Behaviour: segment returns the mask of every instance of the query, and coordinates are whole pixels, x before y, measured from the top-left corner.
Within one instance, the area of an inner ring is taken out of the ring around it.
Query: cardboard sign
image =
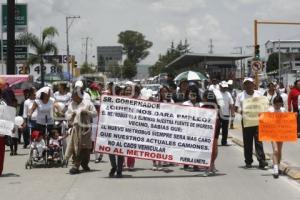
[[[268,112],[266,113],[262,113],[259,118],[259,140],[262,141],[297,141],[297,118],[295,114],[296,113],[277,113],[279,112],[272,113]]]
[[[104,153],[134,157],[141,159],[157,160],[182,164],[197,165],[206,167],[210,167],[213,146],[217,113],[216,109],[208,109],[197,107],[183,106],[172,104],[145,101],[121,97],[103,95],[102,99],[97,139],[95,150]]]
[[[243,109],[242,107],[243,113],[243,123],[244,127],[251,127],[258,126],[259,124],[259,113],[268,111],[269,103],[267,97],[263,96],[261,97],[255,97],[247,99],[243,102]]]
[[[11,136],[14,125],[16,113],[16,109],[13,107],[8,106],[4,105],[0,105],[0,134],[2,135],[6,135]]]

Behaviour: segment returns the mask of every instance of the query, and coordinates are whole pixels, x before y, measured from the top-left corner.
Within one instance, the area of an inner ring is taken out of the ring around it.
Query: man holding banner
[[[255,148],[260,169],[264,169],[268,164],[265,160],[265,156],[263,148],[263,144],[258,139],[258,114],[262,111],[268,108],[268,103],[266,97],[262,97],[258,91],[254,90],[255,86],[254,80],[251,78],[245,78],[243,82],[244,91],[237,95],[235,106],[236,106],[236,112],[240,112],[242,115],[242,129],[243,133],[244,151],[245,162],[246,164],[245,168],[251,168],[253,160],[252,158],[253,150],[253,139],[255,142]],[[267,106],[262,106],[265,105]]]

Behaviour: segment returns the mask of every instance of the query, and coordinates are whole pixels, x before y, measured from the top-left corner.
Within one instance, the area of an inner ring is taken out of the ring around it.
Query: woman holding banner
[[[273,152],[273,171],[274,169],[273,176],[274,178],[278,178],[279,176],[279,167],[282,156],[282,150],[283,142],[278,142],[272,141],[271,144],[272,144]],[[285,108],[282,106],[284,105],[282,97],[279,95],[277,95],[273,100],[273,106],[269,108],[268,112],[286,112]]]
[[[109,177],[111,178],[114,177],[116,172],[117,172],[116,177],[118,178],[122,178],[123,175],[122,175],[124,159],[124,156],[119,155],[117,156],[113,154],[109,154],[109,159],[112,167],[109,173]],[[121,92],[122,89],[118,86],[114,87],[115,95],[120,96]]]
[[[165,85],[164,85],[160,87],[159,93],[158,102],[165,103],[174,103],[173,99],[172,98],[172,93],[169,87]],[[167,162],[162,163],[161,161],[153,161],[153,166],[152,170],[156,171],[156,170],[160,171],[163,170],[163,167],[169,165]]]
[[[207,91],[209,90],[205,91],[203,95],[203,99],[201,107],[203,108],[216,109],[218,113],[217,120],[216,118],[215,134],[215,138],[213,144],[212,156],[211,163],[210,167],[205,171],[204,176],[206,176],[215,175],[216,171],[217,171],[215,167],[215,161],[217,157],[218,153],[218,146],[217,148],[219,133],[220,135],[220,121],[219,106],[217,103],[217,99],[213,91]]]
[[[190,106],[199,107],[200,105],[201,98],[200,96],[198,87],[194,85],[193,85],[188,88],[187,95],[189,100],[184,102],[182,105],[186,106]],[[195,166],[192,168],[196,171],[197,171],[200,169],[196,166]],[[184,165],[184,169],[188,169],[189,166],[188,165]]]
[[[124,89],[124,96],[126,96],[130,98],[137,98],[138,96],[138,95],[135,90],[136,87],[133,85],[127,85]],[[129,170],[133,170],[134,169],[135,159],[134,157],[127,157],[125,164],[125,168],[126,166]]]

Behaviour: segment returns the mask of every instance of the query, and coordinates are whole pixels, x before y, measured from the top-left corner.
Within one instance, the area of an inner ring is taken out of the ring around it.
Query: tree
[[[145,39],[145,37],[143,34],[136,31],[127,30],[127,31],[122,32],[117,36],[119,37],[118,42],[119,43],[123,45],[123,49],[124,55],[125,53],[127,57],[124,63],[123,74],[126,78],[130,79],[136,75],[137,71],[136,66],[140,61],[144,59],[149,55],[149,51],[147,49],[151,48],[153,44],[153,43]]]
[[[93,68],[93,66],[88,64],[89,63],[84,62],[86,63],[83,63],[80,69],[80,74],[91,74],[96,72]]]
[[[174,69],[167,68],[166,65],[173,61],[180,56],[191,52],[190,49],[189,45],[187,40],[186,39],[184,45],[181,40],[176,46],[176,49],[174,43],[175,42],[172,42],[170,47],[166,52],[164,55],[159,54],[159,58],[158,60],[154,65],[149,68],[149,72],[150,76],[155,76],[161,73],[165,72],[170,73],[174,73]]]
[[[133,62],[127,59],[124,62],[124,67],[123,65],[122,72],[123,78],[127,79],[131,79],[137,74],[137,70],[136,63]]]
[[[41,83],[43,87],[44,85],[44,63],[43,59],[44,55],[57,55],[58,51],[57,45],[52,41],[53,37],[54,37],[59,34],[58,33],[57,29],[55,27],[51,26],[50,27],[46,27],[42,32],[42,37],[37,36],[32,33],[23,33],[19,36],[19,40],[23,41],[31,47],[35,52],[35,53],[30,55],[27,61],[27,65],[29,66],[35,64],[40,64],[41,70]]]
[[[279,69],[279,57],[278,53],[272,53],[269,57],[267,61],[266,71],[267,73],[270,72],[274,71]],[[288,57],[288,55],[283,53],[280,53],[281,61],[282,62],[289,60]]]
[[[108,66],[108,70],[107,71],[110,75],[111,78],[120,78],[121,76],[121,66],[120,66],[116,64],[112,64]]]

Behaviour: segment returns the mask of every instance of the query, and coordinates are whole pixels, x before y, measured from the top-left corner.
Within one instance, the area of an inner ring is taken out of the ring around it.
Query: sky
[[[253,45],[254,41],[253,36],[253,27],[254,19],[264,20],[296,21],[300,22],[300,0],[16,0],[16,3],[28,3],[29,32],[39,35],[42,29],[48,26],[55,26],[59,32],[59,36],[53,40],[58,44],[60,54],[66,54],[66,16],[75,15],[79,15],[80,19],[75,19],[70,29],[69,35],[70,45],[70,53],[75,55],[79,63],[83,62],[85,53],[84,38],[89,37],[88,54],[89,61],[96,64],[96,46],[118,45],[118,35],[121,31],[130,30],[138,31],[144,34],[147,40],[153,41],[153,46],[150,50],[150,55],[140,64],[154,64],[157,60],[159,54],[163,54],[169,48],[172,41],[178,44],[178,41],[187,39],[190,44],[193,53],[207,53],[209,50],[209,40],[213,39],[213,53],[240,53],[235,47],[243,47],[244,54],[250,54],[254,51],[246,46]],[[300,26],[266,25],[259,25],[259,43],[262,47],[267,40],[289,40],[300,39]],[[7,1],[1,0],[2,4]],[[262,54],[265,51],[261,49]]]

